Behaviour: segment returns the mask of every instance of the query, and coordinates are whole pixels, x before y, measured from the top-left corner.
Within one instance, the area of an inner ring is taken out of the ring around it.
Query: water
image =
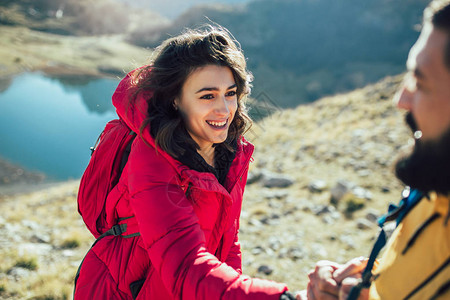
[[[38,73],[28,73],[0,83],[0,157],[19,165],[28,170],[44,172],[50,180],[63,180],[80,178],[90,158],[90,148],[94,143],[108,121],[117,117],[111,102],[111,97],[119,80],[103,79],[75,78],[67,79],[50,78]]]

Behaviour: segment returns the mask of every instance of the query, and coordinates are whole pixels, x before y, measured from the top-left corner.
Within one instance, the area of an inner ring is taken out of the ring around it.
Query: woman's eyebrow
[[[217,91],[220,89],[216,87],[205,87],[195,92],[195,94],[205,91]],[[235,84],[234,84],[230,86],[226,89],[228,90],[232,89],[238,86]]]

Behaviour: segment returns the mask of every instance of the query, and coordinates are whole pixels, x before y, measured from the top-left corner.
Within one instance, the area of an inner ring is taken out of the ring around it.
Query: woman
[[[157,55],[151,64],[128,74],[119,85],[113,96],[113,102],[119,115],[133,131],[140,133],[133,143],[129,157],[118,184],[108,196],[106,207],[106,228],[119,220],[127,222],[127,238],[109,236],[102,239],[89,251],[82,265],[75,292],[75,299],[206,299],[292,299],[285,285],[266,280],[254,279],[241,275],[241,252],[238,238],[239,220],[243,193],[253,146],[241,137],[250,120],[246,114],[243,101],[249,90],[250,77],[242,51],[223,29],[211,28],[204,32],[192,31],[166,41],[157,49]]]

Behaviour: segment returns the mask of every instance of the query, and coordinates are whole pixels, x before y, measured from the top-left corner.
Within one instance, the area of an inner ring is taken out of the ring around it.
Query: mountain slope
[[[169,36],[176,35],[185,27],[195,27],[210,20],[228,28],[241,44],[248,59],[249,67],[255,76],[255,91],[268,93],[281,107],[294,107],[301,103],[310,102],[323,96],[354,89],[376,81],[388,75],[398,74],[404,70],[404,65],[409,49],[419,35],[414,26],[420,24],[422,12],[429,0],[369,0],[365,1],[349,0],[334,1],[328,0],[261,0],[249,2],[244,6],[223,6],[211,5],[194,7],[179,17],[167,27],[159,28],[159,33],[147,37],[143,34],[129,40],[136,44],[154,47]]]
[[[314,103],[300,106],[294,109],[280,110],[256,123],[246,137],[255,145],[256,149],[244,198],[240,235],[243,252],[243,270],[246,275],[267,278],[287,283],[292,290],[305,288],[307,281],[307,273],[319,259],[329,259],[344,262],[353,257],[368,254],[378,229],[373,219],[385,212],[388,201],[398,202],[402,186],[393,176],[390,167],[401,147],[406,144],[410,135],[403,123],[402,113],[393,107],[391,99],[402,77],[397,76],[352,92],[322,99]],[[56,187],[29,194],[19,194],[0,197],[0,253],[3,263],[0,267],[0,299],[66,299],[71,297],[73,278],[79,263],[93,240],[77,213],[76,204],[76,193],[78,182],[69,182]],[[357,188],[335,205],[329,204],[333,189],[339,182],[352,183]],[[269,178],[283,178],[284,182],[291,182],[287,187],[267,187]],[[351,214],[348,204],[359,204]]]

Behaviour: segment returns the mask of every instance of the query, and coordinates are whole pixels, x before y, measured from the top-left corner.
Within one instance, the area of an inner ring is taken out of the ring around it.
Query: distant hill
[[[179,33],[186,27],[196,27],[211,20],[228,28],[241,44],[248,59],[249,68],[255,75],[253,97],[279,107],[294,107],[300,104],[314,101],[323,96],[349,91],[377,81],[386,76],[403,72],[408,51],[418,36],[417,24],[421,23],[422,10],[431,0],[338,0],[218,0],[213,2],[204,0],[182,1],[150,1],[156,10],[148,9],[150,2],[139,0],[135,1],[125,0],[25,0],[14,1],[0,0],[0,25],[24,26],[34,30],[65,35],[83,36],[88,35],[117,35],[138,47],[153,48],[160,44],[162,40]],[[187,4],[199,3],[172,21],[156,12],[157,6],[161,9],[168,3],[180,12]]]
[[[117,0],[127,4],[134,7],[146,8],[156,12],[168,18],[173,19],[177,17],[193,6],[204,4],[242,4],[250,1],[248,0],[187,0],[173,0],[169,1],[165,0],[154,0],[150,1],[146,0]]]
[[[122,34],[126,34],[138,27],[142,26],[148,29],[159,26],[168,25],[168,19],[154,12],[147,9],[139,9],[114,0],[98,0],[94,1],[86,0],[20,0],[16,1],[0,0],[0,25],[19,26],[24,26],[34,30],[64,35],[74,35],[78,36],[87,35]]]
[[[310,102],[323,96],[354,89],[376,81],[388,75],[398,74],[403,71],[408,51],[418,36],[416,25],[421,23],[421,13],[430,0],[335,0],[261,0],[250,2],[243,6],[219,6],[215,5],[199,6],[190,9],[165,28],[161,28],[157,34],[147,35],[143,34],[131,36],[130,40],[138,45],[154,47],[169,36],[177,34],[185,27],[195,27],[208,21],[205,16],[229,29],[241,44],[248,59],[249,66],[255,75],[254,90],[257,94],[264,92],[275,102],[284,107],[293,107],[301,103]],[[140,32],[145,32],[141,27]]]

